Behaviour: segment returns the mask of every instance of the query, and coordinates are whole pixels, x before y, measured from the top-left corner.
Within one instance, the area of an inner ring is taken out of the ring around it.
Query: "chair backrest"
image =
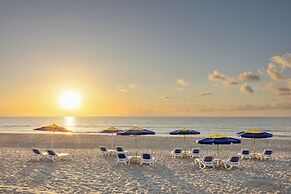
[[[233,156],[231,157],[230,157],[229,161],[232,162],[239,162],[240,158],[239,156]]]
[[[179,148],[178,148],[173,151],[177,154],[179,154],[183,151]]]
[[[250,151],[246,149],[244,150],[243,150],[240,152],[244,155],[249,155],[250,153]]]
[[[126,157],[127,156],[123,153],[118,153],[117,156],[119,159],[125,159]]]
[[[208,156],[204,157],[204,162],[212,162],[213,160],[213,156]]]
[[[200,152],[200,149],[198,149],[194,148],[192,151],[192,153],[197,154],[201,153]]]
[[[123,147],[119,147],[121,146],[117,147],[116,148],[117,152],[124,152],[124,151]]]
[[[142,156],[143,159],[151,159],[151,154],[147,153],[143,153]]]
[[[272,150],[264,150],[264,154],[267,155],[272,155]]]
[[[36,154],[40,155],[42,153],[37,149],[32,149],[34,154]]]
[[[52,156],[55,156],[57,154],[52,150],[47,150],[48,154]]]
[[[99,148],[102,150],[100,151],[106,152],[107,150],[107,148],[103,146]]]

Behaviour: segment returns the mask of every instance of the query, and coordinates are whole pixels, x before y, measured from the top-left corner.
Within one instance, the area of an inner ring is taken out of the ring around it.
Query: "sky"
[[[121,1],[102,0],[98,1],[88,0],[79,1],[75,0],[25,0],[0,0],[0,116],[53,116],[66,115],[89,116],[291,116],[291,11],[291,2],[287,0],[274,1],[264,0],[227,1],[205,0],[181,1],[167,0]],[[72,90],[79,93],[82,99],[80,107],[75,110],[67,110],[59,105],[58,100],[61,92]]]

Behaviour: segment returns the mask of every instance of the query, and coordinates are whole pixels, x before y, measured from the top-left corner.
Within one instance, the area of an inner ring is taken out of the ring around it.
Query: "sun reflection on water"
[[[69,116],[63,118],[64,127],[66,128],[74,131],[75,125],[75,117]]]

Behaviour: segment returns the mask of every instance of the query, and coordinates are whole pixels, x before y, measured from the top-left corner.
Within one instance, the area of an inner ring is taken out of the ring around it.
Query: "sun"
[[[80,108],[82,100],[80,93],[79,93],[75,91],[65,91],[61,93],[59,97],[59,104],[62,109],[69,110],[76,110]]]

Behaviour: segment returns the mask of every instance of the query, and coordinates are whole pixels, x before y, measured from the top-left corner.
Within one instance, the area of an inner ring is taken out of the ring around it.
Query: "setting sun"
[[[81,103],[82,99],[80,94],[78,92],[74,91],[65,91],[61,93],[59,97],[59,104],[62,109],[69,110],[75,110],[79,108],[80,108]]]

